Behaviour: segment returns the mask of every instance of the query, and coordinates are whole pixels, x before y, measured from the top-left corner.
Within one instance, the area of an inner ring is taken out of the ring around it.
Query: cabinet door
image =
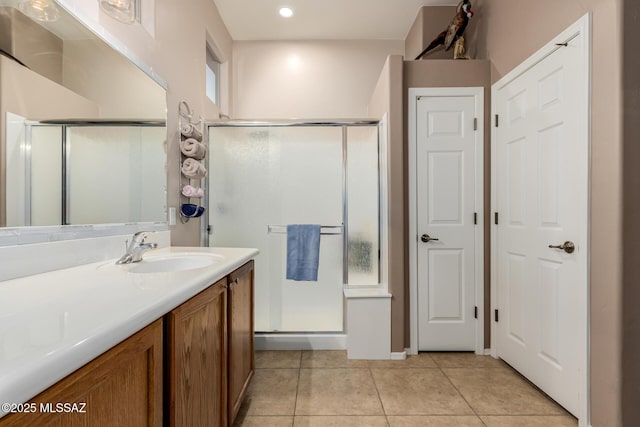
[[[228,388],[229,410],[229,424],[232,424],[238,412],[250,380],[253,374],[254,364],[254,262],[252,260],[229,275],[229,310],[228,317],[229,339],[229,373],[228,378],[229,384]]]
[[[119,344],[49,388],[30,401],[36,404],[37,409],[36,413],[20,413],[10,414],[0,419],[0,426],[149,426],[162,427],[162,391],[162,320],[160,319]],[[73,405],[66,408],[83,412],[64,413],[65,407],[59,407],[57,403]]]
[[[167,317],[167,347],[169,354],[169,426],[223,427],[227,425],[227,385],[226,381],[227,369],[226,363],[227,341],[226,318],[227,314],[226,277],[205,290],[169,313]]]

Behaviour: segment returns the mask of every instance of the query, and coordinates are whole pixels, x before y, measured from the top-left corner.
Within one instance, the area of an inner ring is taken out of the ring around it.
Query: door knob
[[[575,248],[575,247],[574,243],[570,241],[566,241],[561,245],[550,245],[548,246],[549,248],[558,249],[564,250],[565,252],[570,254],[574,252]]]
[[[436,241],[440,239],[436,238],[433,238],[431,237],[427,234],[423,234],[421,237],[421,241],[425,243],[427,243],[430,241]]]

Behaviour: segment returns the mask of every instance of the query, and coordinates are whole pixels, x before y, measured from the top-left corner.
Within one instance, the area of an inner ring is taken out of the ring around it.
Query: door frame
[[[582,56],[581,60],[585,78],[580,82],[586,101],[579,103],[578,108],[582,117],[579,137],[587,146],[584,171],[580,171],[586,197],[581,201],[583,212],[586,212],[584,223],[579,224],[580,234],[585,237],[586,247],[586,265],[582,273],[585,285],[583,294],[576,297],[584,304],[580,322],[584,327],[579,334],[580,347],[583,348],[578,361],[581,380],[579,399],[579,427],[588,427],[590,420],[590,376],[589,372],[590,364],[589,346],[590,320],[589,310],[590,302],[590,283],[589,276],[590,254],[590,235],[589,231],[590,219],[590,207],[591,145],[590,141],[591,117],[591,13],[589,12],[550,41],[543,47],[491,86],[491,113],[494,118],[497,110],[496,100],[498,91],[542,61],[557,50],[564,47],[558,44],[564,43],[581,34],[584,38]],[[497,307],[497,271],[498,249],[496,244],[497,240],[497,226],[492,220],[491,231],[491,279],[491,312],[495,313]],[[498,165],[492,162],[491,175],[491,212],[497,212],[498,203],[496,194]],[[496,323],[493,317],[491,322],[491,355],[497,359]],[[497,159],[497,148],[495,142],[497,138],[496,127],[491,125],[491,159]]]
[[[475,304],[478,308],[478,315],[476,321],[475,353],[484,355],[484,211],[484,87],[446,87],[442,88],[408,88],[408,132],[409,136],[408,151],[409,243],[410,332],[410,343],[409,354],[418,354],[418,282],[417,271],[418,267],[417,252],[418,237],[417,220],[417,102],[421,96],[434,97],[440,96],[455,97],[474,97],[477,122],[477,128],[475,132],[475,210],[478,215],[475,231]]]

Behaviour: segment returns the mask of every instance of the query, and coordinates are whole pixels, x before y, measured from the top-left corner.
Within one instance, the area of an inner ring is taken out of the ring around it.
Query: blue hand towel
[[[286,277],[289,280],[304,281],[317,281],[319,259],[320,237],[320,225],[304,224],[292,224],[287,226],[287,268]]]

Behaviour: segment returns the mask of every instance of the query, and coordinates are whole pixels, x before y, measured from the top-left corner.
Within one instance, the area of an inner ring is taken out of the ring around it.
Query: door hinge
[[[499,216],[498,212],[495,212],[494,215],[494,224],[497,225],[498,225],[499,221]]]
[[[474,118],[474,131],[477,131],[478,129],[478,119],[476,118]]]
[[[495,116],[495,126],[496,128],[499,127],[499,116],[497,113]]]
[[[477,223],[478,216],[477,212],[474,212],[474,225],[477,225],[478,221]]]
[[[497,322],[499,321],[499,313],[498,309],[495,309],[494,312],[494,321]]]
[[[474,318],[477,319],[478,317],[478,308],[476,305],[474,308]]]

